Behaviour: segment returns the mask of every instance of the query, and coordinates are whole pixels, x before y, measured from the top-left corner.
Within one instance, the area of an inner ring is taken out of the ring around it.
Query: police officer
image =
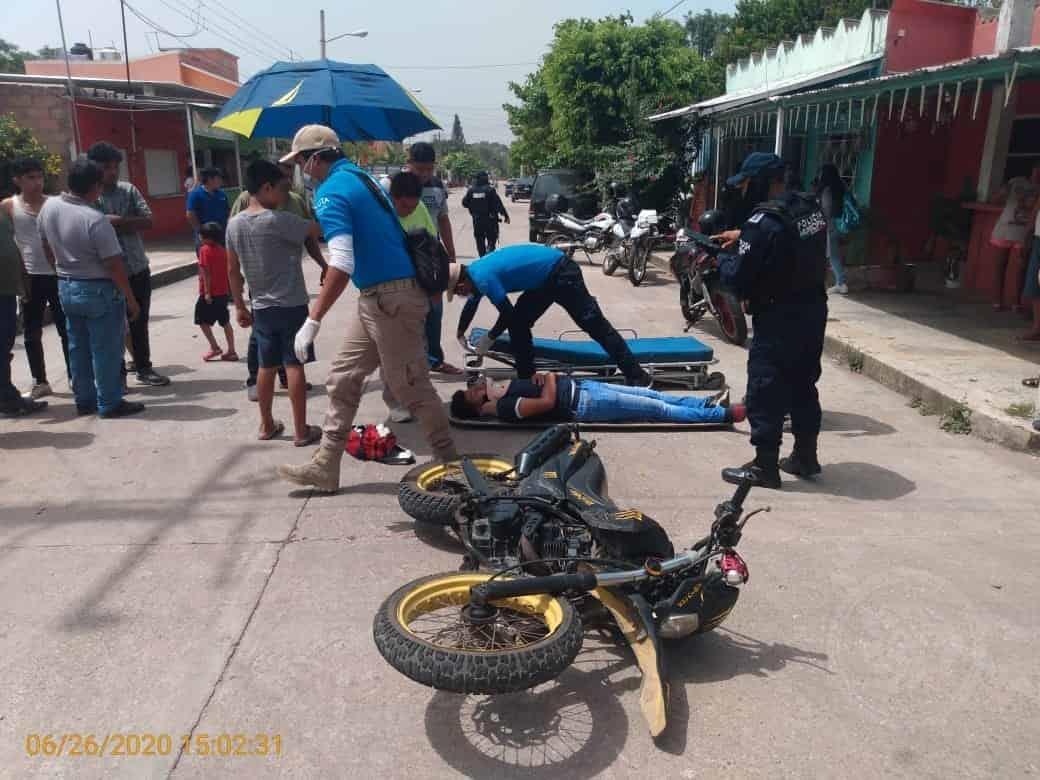
[[[468,189],[461,203],[470,213],[472,218],[474,234],[479,256],[495,251],[499,233],[499,215],[503,216],[506,223],[510,223],[510,218],[495,188],[489,182],[488,172],[481,172],[476,175],[475,185]]]
[[[727,249],[735,245],[736,253],[719,254],[720,279],[742,299],[753,318],[754,335],[748,361],[747,411],[756,458],[744,466],[723,471],[731,477],[746,478],[758,487],[781,488],[779,470],[808,479],[822,471],[817,458],[817,440],[821,422],[821,410],[816,385],[821,373],[821,359],[827,314],[826,293],[826,223],[819,204],[813,195],[785,190],[783,163],[775,154],[753,153],[745,159],[738,174],[726,183],[743,189],[745,196],[761,198],[742,227],[717,236]],[[790,412],[795,444],[791,456],[779,460],[784,418]]]

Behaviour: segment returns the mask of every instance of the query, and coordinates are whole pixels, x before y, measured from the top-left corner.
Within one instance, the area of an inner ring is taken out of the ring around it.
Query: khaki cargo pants
[[[418,420],[436,458],[440,460],[452,460],[458,458],[445,408],[431,381],[424,346],[424,325],[429,306],[429,297],[411,279],[383,284],[361,293],[358,304],[358,316],[349,323],[344,341],[333,363],[326,385],[329,398],[329,406],[323,426],[322,448],[335,458],[341,458],[361,399],[366,378],[381,366],[384,380],[399,403]]]

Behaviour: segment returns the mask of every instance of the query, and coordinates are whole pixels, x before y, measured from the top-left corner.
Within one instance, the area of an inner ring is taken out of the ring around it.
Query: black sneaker
[[[753,461],[740,467],[727,468],[723,470],[723,478],[730,483],[747,480],[752,486],[773,489],[780,489],[782,484],[777,466],[763,467]]]
[[[97,414],[98,410],[96,405],[82,405],[76,404],[76,411],[78,416],[82,416],[93,415]]]
[[[821,474],[822,468],[815,454],[807,456],[793,453],[779,461],[779,468],[786,473],[805,479],[811,478]]]
[[[43,410],[48,407],[48,402],[35,400],[30,398],[19,398],[19,400],[6,405],[0,408],[0,414],[9,418],[17,418],[27,416]]]
[[[104,412],[99,415],[103,418],[110,419],[121,418],[137,414],[145,410],[144,403],[127,401],[124,398],[116,408],[108,412]]]
[[[138,372],[137,377],[137,381],[141,384],[155,387],[166,386],[172,382],[169,377],[163,376],[152,370],[142,372]]]

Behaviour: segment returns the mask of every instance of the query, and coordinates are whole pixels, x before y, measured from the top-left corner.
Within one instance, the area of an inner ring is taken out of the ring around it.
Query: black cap
[[[748,179],[759,177],[769,174],[781,174],[784,170],[784,164],[780,157],[772,153],[754,152],[744,160],[738,173],[727,180],[726,184],[733,187],[738,186]]]

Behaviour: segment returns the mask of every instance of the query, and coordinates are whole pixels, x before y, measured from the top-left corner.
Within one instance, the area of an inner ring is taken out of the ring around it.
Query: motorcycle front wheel
[[[715,312],[716,318],[723,336],[726,340],[738,346],[742,346],[746,343],[748,333],[746,317],[739,300],[732,293],[718,289],[713,289],[710,293]]]
[[[704,308],[700,303],[702,299],[693,292],[693,285],[686,275],[679,276],[679,287],[680,307],[685,320],[690,325],[695,324],[703,316]]]
[[[398,589],[385,600],[374,619],[373,632],[377,648],[388,663],[408,678],[440,690],[470,694],[499,694],[525,690],[555,678],[571,665],[580,650],[583,637],[582,621],[569,600],[544,594],[514,597],[492,602],[490,615],[474,616],[469,613],[470,588],[490,579],[491,573],[445,573],[418,579]]]
[[[651,250],[651,242],[648,240],[641,240],[633,247],[628,272],[630,282],[635,286],[640,286],[645,279],[647,272],[649,258]]]
[[[450,463],[432,462],[417,466],[406,473],[399,484],[398,496],[399,504],[404,512],[418,522],[440,525],[451,525],[462,496],[470,489],[459,460]],[[507,488],[511,485],[510,477],[514,469],[514,463],[500,454],[480,453],[466,456],[492,484]]]
[[[621,262],[621,254],[623,250],[615,248],[607,249],[603,263],[601,267],[604,274],[610,276],[614,274]]]

